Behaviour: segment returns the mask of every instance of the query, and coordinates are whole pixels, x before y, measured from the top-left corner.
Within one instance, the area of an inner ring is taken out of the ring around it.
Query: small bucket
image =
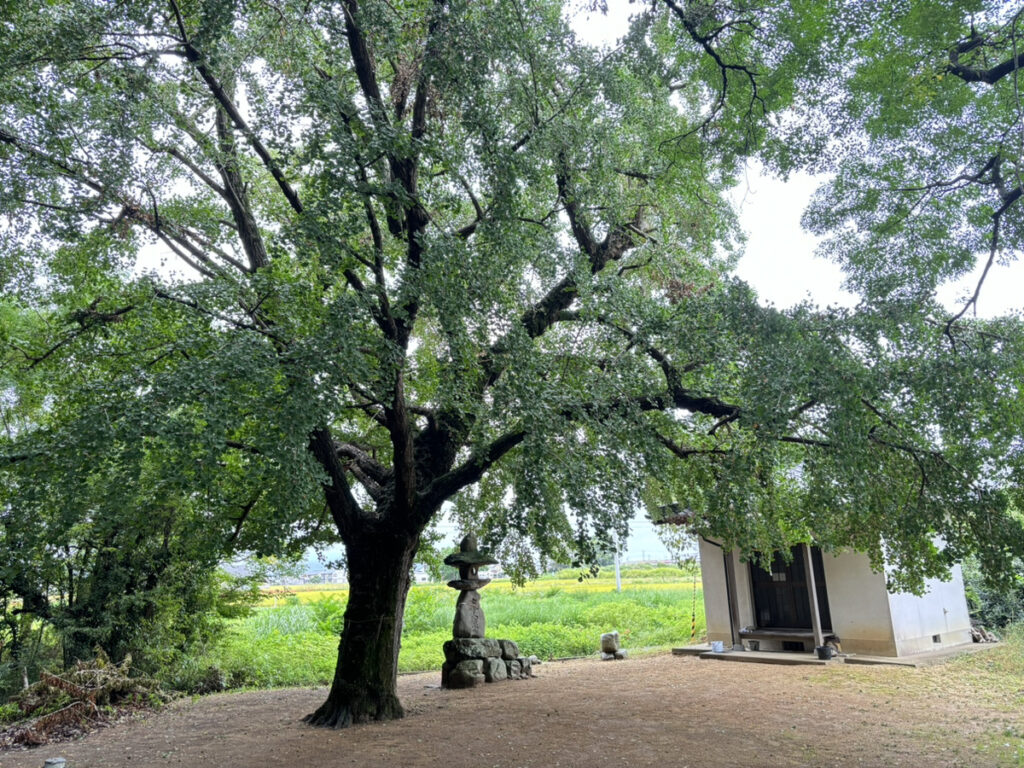
[[[834,647],[827,645],[816,647],[817,659],[826,661],[831,659],[834,654]]]
[[[711,648],[712,652],[717,653],[724,653],[724,641],[716,640],[711,642]]]

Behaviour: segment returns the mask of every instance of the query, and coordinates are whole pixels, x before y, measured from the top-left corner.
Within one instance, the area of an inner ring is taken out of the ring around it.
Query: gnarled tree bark
[[[419,535],[395,529],[389,535],[366,540],[356,539],[346,546],[350,589],[339,646],[335,675],[327,699],[319,708],[304,719],[309,724],[322,727],[343,728],[355,723],[395,719],[404,716],[397,694],[397,667],[404,609],[410,584],[413,559],[419,544]]]

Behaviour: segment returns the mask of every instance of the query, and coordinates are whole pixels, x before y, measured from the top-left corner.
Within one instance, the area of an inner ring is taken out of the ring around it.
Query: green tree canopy
[[[561,2],[176,0],[119,4],[31,1],[7,7],[0,63],[0,213],[4,287],[40,324],[8,340],[5,361],[41,393],[38,419],[4,437],[5,519],[145,525],[164,507],[210,551],[251,550],[267,554],[333,536],[345,545],[351,588],[332,693],[310,720],[327,726],[396,716],[395,666],[410,566],[425,529],[449,500],[506,562],[528,572],[534,550],[585,562],[613,529],[620,534],[646,492],[696,509],[700,530],[754,552],[806,540],[865,551],[901,585],[916,586],[972,551],[996,574],[1023,542],[1010,511],[1020,445],[1020,327],[1012,320],[947,324],[934,303],[874,305],[858,311],[765,308],[731,272],[740,236],[727,196],[745,159],[768,145],[785,168],[816,155],[811,141],[792,159],[769,141],[801,107],[802,84],[828,70],[833,30],[830,4],[665,2],[643,9],[616,47],[594,48],[577,40]],[[146,268],[145,255],[159,252],[166,268]]]
[[[850,287],[871,301],[927,301],[940,283],[968,274],[981,262],[985,276],[994,262],[1015,260],[1023,247],[1020,166],[1024,118],[1019,99],[1023,9],[1020,4],[974,1],[945,3],[836,3],[828,15],[830,46],[835,54],[831,68],[801,82],[799,103],[774,139],[769,156],[783,169],[794,163],[831,174],[804,218],[805,224],[826,239],[824,253],[846,267]],[[977,299],[977,292],[962,309],[966,312]]]

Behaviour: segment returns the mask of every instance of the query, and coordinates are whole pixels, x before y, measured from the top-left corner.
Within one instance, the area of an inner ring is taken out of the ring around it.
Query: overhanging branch
[[[968,83],[979,82],[993,85],[1003,78],[1024,67],[1024,53],[1017,54],[988,69],[972,67],[961,64],[959,56],[989,45],[989,41],[980,34],[976,34],[952,47],[949,52],[949,63],[945,70]]]
[[[328,506],[337,530],[343,538],[347,539],[357,532],[359,524],[368,522],[370,518],[354,498],[346,478],[345,468],[338,455],[332,436],[327,428],[318,428],[310,434],[309,449],[327,475],[323,487]]]
[[[482,449],[474,453],[464,462],[447,473],[437,478],[420,493],[420,497],[425,501],[424,508],[433,509],[432,505],[449,498],[462,489],[478,481],[493,465],[525,439],[526,433],[520,430],[507,432]]]
[[[298,196],[267,149],[242,116],[222,85],[210,70],[203,55],[191,42],[179,7],[176,0],[170,0],[181,36],[181,41],[187,60],[192,63],[215,99],[249,143],[278,185],[291,207],[299,214],[304,210]]]

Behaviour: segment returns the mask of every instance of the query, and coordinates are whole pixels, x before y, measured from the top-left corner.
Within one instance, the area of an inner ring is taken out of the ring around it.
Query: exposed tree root
[[[315,711],[303,718],[303,722],[312,726],[339,729],[358,723],[399,719],[404,716],[404,711],[396,696],[389,694],[376,695],[370,694],[357,694],[344,697],[334,695],[333,691],[327,701]]]

